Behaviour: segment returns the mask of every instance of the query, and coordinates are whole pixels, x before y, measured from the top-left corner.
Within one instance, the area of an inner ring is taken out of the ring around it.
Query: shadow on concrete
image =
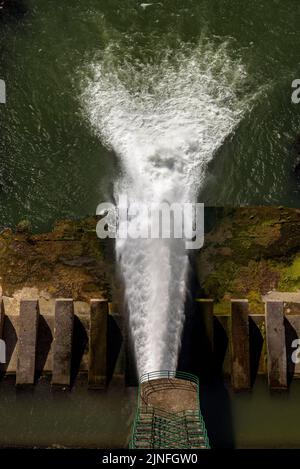
[[[35,354],[36,359],[35,368],[35,382],[39,379],[43,371],[51,346],[53,339],[52,333],[51,329],[42,315],[39,315],[39,319],[37,335],[36,356]]]
[[[135,355],[134,343],[132,335],[129,324],[129,314],[128,309],[126,306],[124,311],[125,323],[124,331],[125,337],[125,382],[126,386],[133,387],[139,385],[139,379],[137,367],[137,363]]]
[[[71,388],[74,384],[80,369],[80,365],[83,355],[88,343],[88,337],[85,329],[79,318],[75,314],[74,319],[73,334],[72,349],[71,372]]]
[[[107,384],[109,384],[113,376],[118,358],[120,353],[123,342],[122,333],[120,326],[112,315],[108,315],[108,329],[107,352]]]
[[[263,337],[259,328],[251,316],[249,316],[249,342],[250,364],[250,374],[251,388],[254,384],[258,372],[260,360],[262,352],[263,344]]]
[[[192,373],[198,376],[201,383],[209,380],[213,373],[214,369],[214,358],[211,344],[209,339],[206,334],[203,318],[197,309],[195,303],[192,298],[188,298],[186,304],[185,321],[182,338],[181,347],[178,363],[178,370]]]
[[[229,344],[227,333],[222,323],[215,317],[213,318],[214,330],[214,376],[222,376],[223,372],[223,367],[225,358]]]

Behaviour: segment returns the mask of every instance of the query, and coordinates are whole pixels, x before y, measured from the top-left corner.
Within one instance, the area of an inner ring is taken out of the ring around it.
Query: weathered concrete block
[[[16,385],[30,385],[34,384],[35,374],[36,350],[37,334],[38,327],[39,309],[38,301],[34,300],[23,300],[20,304],[19,327],[17,357],[16,380]]]
[[[89,345],[89,359],[88,382],[89,388],[102,389],[106,386],[107,378],[107,338],[108,316],[108,302],[105,300],[91,300],[90,307],[90,322]]]
[[[268,382],[271,389],[283,389],[287,387],[287,371],[286,348],[285,332],[283,308],[283,302],[279,301],[268,301],[266,304],[266,333],[267,345],[268,367]]]
[[[74,321],[74,308],[72,299],[61,299],[56,300],[55,307],[54,333],[53,352],[53,361],[52,384],[60,386],[70,386],[71,382],[71,370],[72,348],[73,327]]]
[[[232,385],[235,390],[240,390],[249,389],[251,385],[250,368],[249,337],[249,308],[247,300],[232,300],[231,305],[231,330],[232,352],[232,372],[231,379]]]

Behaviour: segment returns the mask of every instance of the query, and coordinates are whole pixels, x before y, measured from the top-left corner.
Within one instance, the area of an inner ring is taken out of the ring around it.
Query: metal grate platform
[[[130,444],[130,448],[150,449],[167,448],[186,449],[205,449],[209,448],[209,443],[203,419],[201,414],[199,402],[199,391],[198,380],[196,376],[180,372],[161,371],[147,374],[142,376],[140,382],[138,407],[133,427],[132,436]]]

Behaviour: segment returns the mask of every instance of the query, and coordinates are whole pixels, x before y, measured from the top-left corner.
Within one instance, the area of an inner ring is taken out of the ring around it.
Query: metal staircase
[[[199,404],[196,410],[187,409],[179,412],[169,412],[162,408],[157,408],[150,405],[146,405],[142,397],[142,390],[139,387],[139,403],[133,429],[130,445],[131,448],[150,449],[167,448],[186,449],[205,449],[209,448],[209,443]],[[160,372],[148,375],[148,379],[154,379],[158,381],[152,388],[152,392],[155,392],[155,387],[160,390],[167,388],[166,381],[166,373],[172,378],[171,385],[172,387],[176,386],[176,381],[173,379],[179,376],[181,381],[183,378],[187,381],[184,385],[189,387],[190,383],[196,384],[197,400],[199,391],[197,378],[192,375],[170,372]],[[144,375],[140,381],[144,384],[147,380]],[[159,382],[159,376],[165,381]]]

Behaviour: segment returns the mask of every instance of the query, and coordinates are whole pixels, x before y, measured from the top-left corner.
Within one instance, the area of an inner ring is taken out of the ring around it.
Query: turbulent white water
[[[207,45],[185,46],[175,53],[167,52],[154,63],[148,64],[134,63],[124,60],[122,65],[111,60],[112,53],[109,49],[102,59],[93,63],[91,76],[85,85],[85,90],[83,94],[84,104],[93,127],[104,143],[115,151],[121,161],[123,172],[115,187],[115,195],[126,193],[130,201],[145,202],[195,202],[199,189],[204,182],[207,164],[227,136],[241,119],[245,106],[238,89],[245,75],[242,65],[229,60],[225,45],[215,50]],[[124,276],[130,323],[135,349],[139,373],[176,368],[184,317],[188,260],[183,240],[129,240],[117,240],[116,246],[119,262]],[[138,223],[136,218],[130,223]],[[149,223],[140,219],[139,223]]]

